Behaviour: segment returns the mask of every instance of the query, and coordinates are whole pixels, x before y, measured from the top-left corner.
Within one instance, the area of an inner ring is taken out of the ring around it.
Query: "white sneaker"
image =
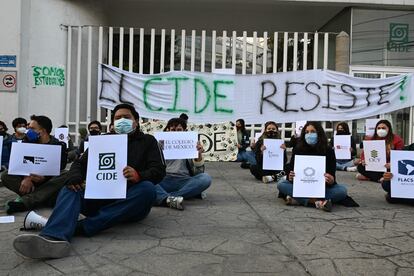
[[[184,210],[183,202],[184,198],[180,196],[174,197],[176,196],[168,196],[166,200],[166,203],[168,207],[179,210]]]
[[[267,184],[274,181],[275,180],[273,176],[271,175],[266,175],[268,176],[263,176],[262,179],[263,183]]]
[[[32,234],[23,234],[16,237],[13,242],[14,249],[20,254],[26,257],[34,259],[49,259],[62,258],[68,256],[70,252],[70,246],[69,242],[60,240],[56,240],[38,235]]]
[[[351,166],[353,167],[347,167],[346,171],[349,172],[357,172],[357,167],[355,166]]]

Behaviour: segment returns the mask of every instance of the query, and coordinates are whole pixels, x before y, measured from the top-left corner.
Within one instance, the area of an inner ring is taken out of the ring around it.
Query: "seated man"
[[[117,134],[128,134],[128,148],[127,165],[123,170],[124,177],[128,180],[126,199],[84,199],[84,192],[87,170],[88,150],[77,160],[72,165],[65,181],[66,186],[60,192],[54,209],[46,225],[39,235],[31,234],[24,234],[16,237],[13,244],[15,249],[24,256],[37,259],[60,258],[67,256],[70,251],[70,240],[74,234],[92,236],[117,224],[128,222],[136,222],[145,218],[149,213],[156,199],[156,194],[154,184],[160,182],[165,175],[165,166],[163,156],[156,140],[153,136],[142,133],[139,129],[139,116],[132,105],[124,104],[118,104],[113,111],[114,130]],[[79,213],[85,214],[86,218],[78,221]]]
[[[85,139],[81,141],[79,148],[79,154],[77,155],[80,155],[85,152],[85,142],[88,142],[89,138],[89,136],[101,135],[102,130],[102,126],[100,122],[98,121],[91,121],[88,125],[88,130],[89,134]]]
[[[25,136],[26,130],[27,121],[23,118],[15,118],[12,122],[13,130],[14,128],[14,132],[12,135],[4,136],[8,139],[4,139],[3,144],[2,161],[1,163],[7,170],[9,162],[12,143],[17,142],[22,142]]]
[[[157,197],[156,204],[160,206],[167,206],[174,209],[183,210],[183,200],[194,197],[201,197],[202,192],[210,186],[211,182],[211,178],[208,174],[204,173],[204,161],[202,156],[203,148],[199,142],[197,145],[198,154],[198,158],[193,160],[189,159],[166,160],[167,168],[167,175],[156,187]],[[187,125],[183,119],[179,118],[174,118],[169,120],[164,130],[165,131],[186,131]]]
[[[1,177],[4,186],[18,194],[19,196],[16,200],[7,202],[5,207],[8,214],[30,210],[43,205],[49,206],[53,206],[59,191],[63,186],[64,171],[59,177],[46,177],[33,174],[29,176],[23,176],[11,175],[6,172]],[[29,124],[29,129],[23,141],[25,143],[33,143],[55,145],[61,146],[61,170],[65,169],[67,162],[66,147],[65,143],[61,142],[50,134],[52,129],[52,122],[47,116],[39,116],[33,115]]]

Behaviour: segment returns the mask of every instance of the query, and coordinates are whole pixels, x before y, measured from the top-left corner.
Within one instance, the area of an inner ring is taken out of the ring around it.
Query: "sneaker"
[[[267,184],[274,181],[275,180],[274,177],[275,176],[269,175],[265,176],[263,176],[262,179],[263,183]]]
[[[348,172],[357,172],[357,167],[355,166],[351,166],[353,167],[347,167],[346,170]]]
[[[315,202],[315,207],[318,209],[320,209],[327,212],[331,212],[332,210],[332,204],[331,200],[319,200]]]
[[[286,205],[291,206],[296,206],[300,204],[292,197],[288,195],[287,197],[286,195],[285,201]]]
[[[70,252],[70,243],[66,241],[59,240],[55,240],[51,238],[38,235],[34,234],[23,234],[16,237],[13,242],[14,249],[20,254],[26,257],[34,259],[51,259],[62,258],[68,256]]]
[[[202,192],[199,194],[195,196],[194,197],[194,198],[201,199],[202,199],[202,200],[207,198],[207,193],[203,191],[204,192]]]
[[[167,196],[166,202],[167,206],[174,209],[180,210],[184,210],[183,203],[184,198],[180,196],[174,197],[176,196],[169,196],[168,198]]]
[[[286,175],[285,171],[281,171],[277,174],[276,175],[276,182],[278,182],[282,179],[285,178]]]

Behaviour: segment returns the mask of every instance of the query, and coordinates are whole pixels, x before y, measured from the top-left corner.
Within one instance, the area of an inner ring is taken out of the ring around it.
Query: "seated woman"
[[[351,159],[337,159],[336,162],[336,169],[338,170],[345,171],[349,171],[353,172],[357,171],[357,169],[356,165],[358,160],[355,159],[357,151],[356,150],[356,144],[354,139],[352,136],[350,137],[351,141],[351,149],[350,147],[351,155]],[[351,135],[351,133],[350,133],[348,124],[345,122],[341,122],[337,124],[336,129],[336,135]],[[334,137],[333,137],[330,144],[333,148],[334,146]]]
[[[239,119],[236,121],[237,137],[238,141],[237,145],[238,149],[237,159],[236,162],[242,162],[241,167],[242,168],[250,168],[250,165],[255,165],[256,163],[254,152],[245,150],[249,147],[250,143],[250,137],[248,132],[245,127],[245,123],[243,119]]]
[[[254,149],[255,153],[256,165],[251,165],[250,168],[251,173],[255,176],[256,179],[261,180],[265,183],[268,183],[277,180],[279,174],[285,171],[269,170],[263,170],[263,152],[266,148],[263,143],[265,139],[280,139],[280,135],[278,131],[278,127],[276,123],[272,121],[265,122],[265,129],[263,134],[258,140],[255,145]],[[286,164],[287,158],[284,152],[284,164]],[[284,143],[280,148],[286,149]]]
[[[386,166],[389,170],[390,152],[392,150],[400,150],[404,148],[404,143],[402,139],[397,135],[393,133],[391,123],[387,120],[379,120],[376,125],[374,134],[370,140],[385,140],[386,146],[386,159],[387,163]],[[378,172],[366,171],[365,166],[365,160],[364,151],[362,151],[361,156],[361,162],[357,168],[359,173],[357,175],[357,179],[362,181],[365,180],[369,180],[375,182],[379,182],[383,176],[383,172]]]
[[[307,122],[303,128],[297,145],[293,150],[290,163],[286,167],[287,179],[279,181],[277,187],[281,194],[286,195],[286,205],[294,205],[313,206],[319,209],[330,212],[332,208],[332,204],[344,200],[347,196],[347,190],[345,186],[337,184],[335,175],[336,169],[336,161],[333,149],[329,147],[326,135],[320,123],[318,122]],[[309,155],[326,156],[326,167],[325,171],[326,191],[325,198],[293,198],[293,179],[295,175],[294,168],[295,155]]]

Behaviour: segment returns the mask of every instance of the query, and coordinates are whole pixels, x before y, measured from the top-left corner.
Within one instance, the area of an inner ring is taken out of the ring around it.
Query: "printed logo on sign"
[[[378,151],[374,150],[372,150],[371,153],[371,157],[373,158],[377,158],[378,156]]]
[[[99,170],[114,170],[115,168],[115,153],[100,153],[99,156]]]
[[[310,177],[315,175],[315,169],[311,168],[312,167],[308,167],[304,169],[304,173],[306,177],[307,176]]]
[[[23,163],[26,164],[30,163],[33,164],[35,163],[35,157],[33,156],[24,156],[23,159]]]
[[[402,160],[398,161],[398,173],[402,175],[414,175],[414,160]]]
[[[300,180],[307,183],[311,183],[317,182],[317,179],[314,177],[316,173],[316,170],[314,168],[310,167],[306,167],[303,172],[303,173],[305,177]]]
[[[377,163],[381,161],[379,157],[378,159],[378,151],[376,150],[371,150],[370,155],[369,161],[372,162]]]
[[[64,140],[65,138],[64,134],[60,134],[59,136],[59,140]]]
[[[409,47],[411,47],[409,39],[409,26],[408,24],[398,23],[390,23],[389,32],[389,40],[387,44],[387,47],[388,51],[397,52],[408,52]]]

